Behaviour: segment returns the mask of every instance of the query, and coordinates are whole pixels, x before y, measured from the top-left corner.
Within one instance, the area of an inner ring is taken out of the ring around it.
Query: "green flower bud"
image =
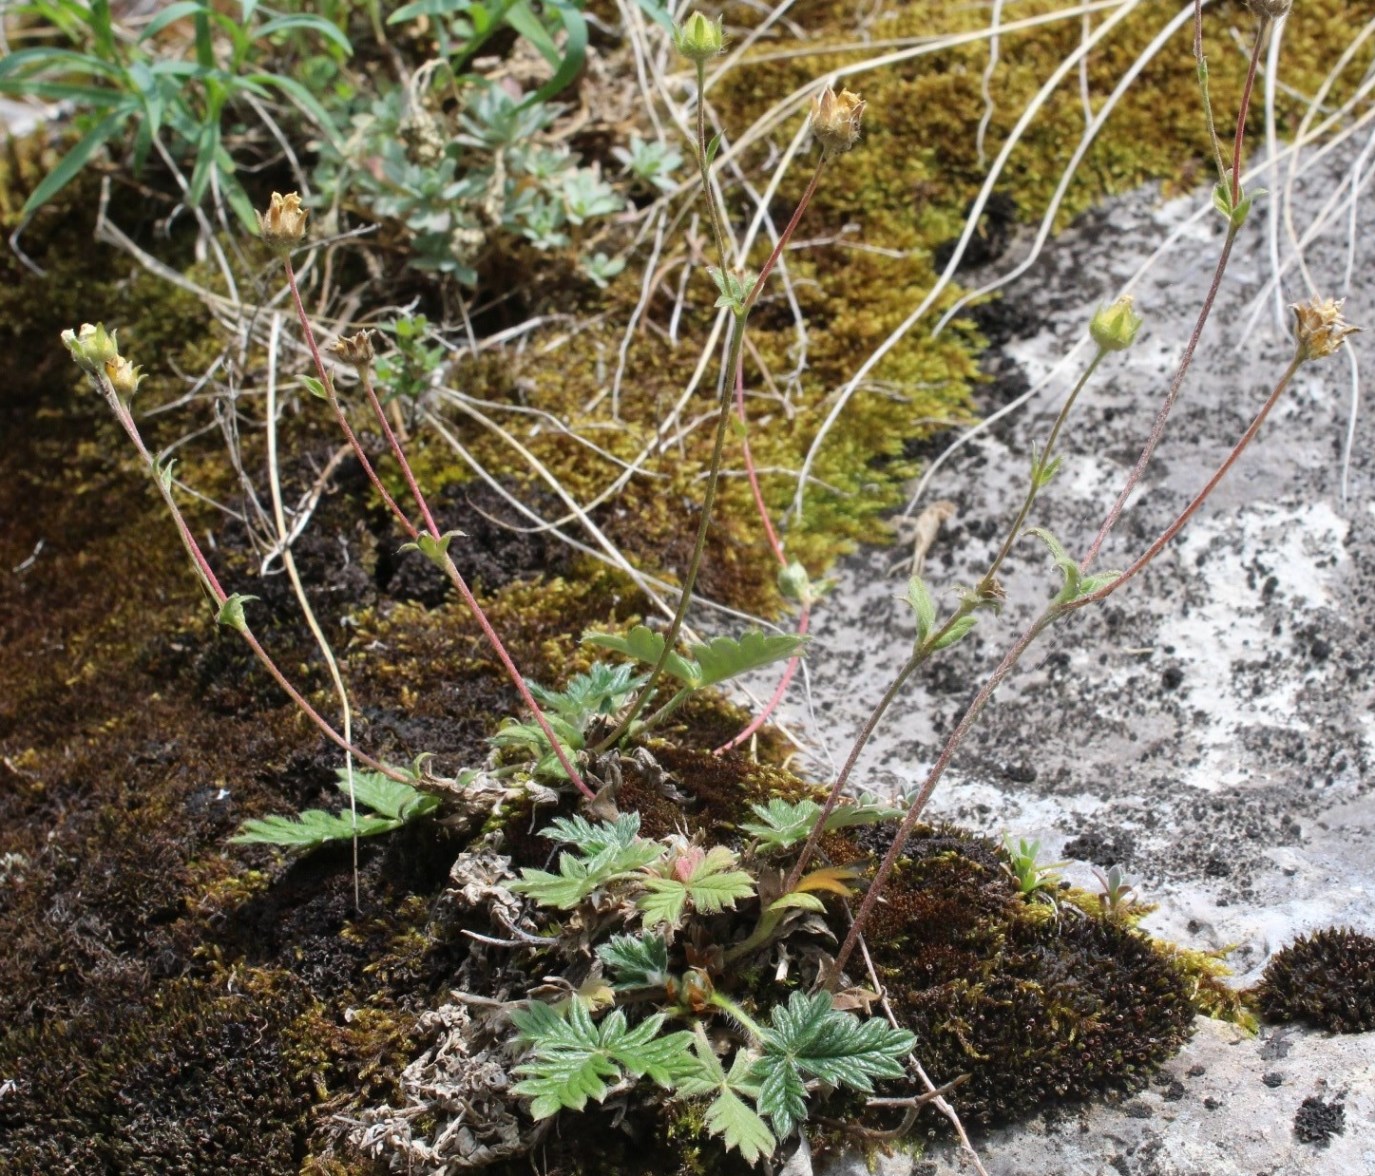
[[[1133,310],[1133,298],[1129,295],[1125,295],[1107,307],[1102,307],[1094,314],[1090,327],[1090,334],[1096,345],[1104,351],[1118,351],[1128,349],[1132,344],[1143,321]]]
[[[124,357],[118,355],[104,363],[104,370],[110,384],[119,395],[127,399],[135,393],[144,376],[141,367],[136,366]]]
[[[676,27],[673,36],[675,47],[682,56],[698,64],[702,64],[721,53],[724,45],[722,17],[713,22],[698,12],[694,12],[686,20]]]
[[[107,332],[102,323],[94,325],[85,323],[77,333],[67,329],[61,333],[62,342],[67,346],[75,362],[90,375],[97,376],[104,372],[106,364],[119,359],[116,337],[117,332]]]

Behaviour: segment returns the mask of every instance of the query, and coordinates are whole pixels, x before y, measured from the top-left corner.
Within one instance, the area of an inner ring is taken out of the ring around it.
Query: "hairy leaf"
[[[915,613],[917,640],[918,644],[924,644],[934,630],[937,613],[935,602],[921,575],[914,574],[909,580],[906,600]]]
[[[645,675],[633,676],[633,667],[627,664],[611,666],[598,661],[592,665],[587,673],[574,676],[562,691],[550,691],[533,682],[527,684],[536,701],[568,722],[581,734],[592,716],[614,714],[647,679]]]
[[[665,986],[669,977],[667,943],[661,935],[651,933],[643,936],[621,934],[613,936],[609,942],[597,949],[597,954],[605,966],[614,973],[614,987],[619,990]]]
[[[601,822],[594,825],[577,816],[557,819],[543,833],[554,840],[569,842],[585,851],[581,856],[567,851],[560,856],[558,874],[531,868],[522,868],[522,880],[512,883],[511,890],[527,894],[540,904],[570,910],[608,883],[628,877],[657,860],[664,852],[662,846],[638,838],[639,819],[637,814],[624,814],[614,822]]]
[[[824,991],[814,994],[793,992],[786,1006],[776,1007],[763,1037],[764,1053],[750,1073],[760,1084],[759,1108],[768,1116],[781,1136],[789,1134],[806,1115],[806,1077],[816,1078],[832,1086],[870,1092],[874,1078],[900,1078],[905,1072],[904,1059],[914,1046],[916,1038],[907,1031],[895,1029],[878,1018],[862,1020],[858,1016],[833,1009],[831,994]]]
[[[749,1077],[756,1057],[745,1049],[737,1051],[730,1073],[726,1073],[699,1023],[693,1035],[691,1063],[677,1085],[677,1094],[683,1097],[714,1096],[705,1113],[705,1122],[710,1134],[720,1136],[727,1147],[739,1150],[750,1165],[772,1154],[778,1143],[762,1117],[743,1100],[757,1100],[760,1087]]]
[[[792,802],[773,797],[765,805],[755,804],[751,806],[760,822],[742,822],[740,828],[769,849],[785,849],[806,839],[823,809],[820,805],[808,799]],[[878,823],[901,816],[904,810],[891,807],[873,797],[862,797],[857,801],[843,802],[835,807],[825,823],[825,832],[847,827]]]
[[[744,871],[733,869],[737,861],[735,853],[724,847],[717,846],[706,852],[692,867],[686,877],[650,878],[645,882],[648,892],[637,901],[647,926],[663,924],[676,929],[688,901],[702,914],[714,914],[734,906],[737,899],[751,897],[755,892],[754,879]]]
[[[440,798],[425,793],[407,784],[393,780],[378,772],[353,770],[353,795],[358,805],[366,806],[384,817],[403,823],[434,811],[440,807]],[[336,787],[345,795],[349,794],[349,772],[345,769],[337,769]]]
[[[314,848],[329,841],[350,841],[355,833],[350,812],[335,814],[313,809],[304,811],[293,817],[278,815],[245,820],[230,841],[239,844],[269,844],[302,849]],[[359,837],[372,836],[391,831],[402,826],[403,820],[360,814],[357,821],[357,833]]]
[[[588,855],[596,854],[611,848],[627,849],[636,841],[640,826],[640,817],[636,812],[618,815],[614,822],[598,822],[594,824],[579,816],[557,818],[541,831],[541,837],[568,844]]]
[[[527,1076],[514,1087],[515,1092],[533,1098],[532,1112],[536,1119],[546,1118],[561,1108],[583,1110],[589,1098],[602,1101],[613,1084],[621,1080],[622,1072],[647,1077],[664,1086],[672,1087],[685,1072],[692,1034],[684,1030],[659,1037],[665,1018],[663,1014],[652,1015],[633,1029],[627,1027],[625,1013],[619,1010],[612,1012],[598,1025],[594,1024],[584,1002],[574,999],[566,1006],[566,1017],[550,1005],[532,1004],[528,1011],[511,1013],[521,1037],[530,1043],[534,1057],[516,1067],[516,1073]]]

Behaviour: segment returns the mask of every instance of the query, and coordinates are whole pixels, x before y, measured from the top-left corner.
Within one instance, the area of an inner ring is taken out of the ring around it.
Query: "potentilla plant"
[[[511,1001],[509,1058],[536,1120],[629,1090],[654,1098],[706,1100],[705,1129],[753,1162],[769,1156],[832,1091],[870,1094],[876,1081],[905,1077],[914,1040],[902,1026],[857,1012],[874,998],[857,994],[847,967],[934,789],[996,690],[1036,639],[1072,614],[1121,590],[1180,532],[1258,434],[1300,366],[1334,354],[1352,332],[1339,303],[1317,297],[1296,307],[1294,355],[1230,453],[1174,521],[1124,571],[1096,571],[1097,555],[1156,449],[1192,362],[1239,233],[1258,194],[1241,188],[1242,147],[1254,76],[1279,6],[1258,3],[1250,73],[1229,145],[1215,133],[1198,4],[1194,50],[1217,173],[1214,204],[1228,226],[1211,285],[1135,466],[1081,556],[1045,525],[1030,526],[1038,499],[1061,465],[1056,451],[1081,390],[1114,354],[1131,346],[1143,321],[1129,297],[1111,302],[1089,324],[1094,351],[1044,440],[1032,453],[1026,491],[986,572],[943,613],[931,586],[914,574],[906,591],[916,624],[911,654],[865,723],[825,798],[760,802],[734,841],[640,836],[641,818],[618,808],[615,767],[699,691],[801,653],[808,614],[820,591],[787,555],[755,491],[787,594],[801,606],[798,634],[725,637],[678,648],[702,563],[734,403],[742,424],[745,344],[750,314],[828,167],[857,142],[866,106],[857,94],[823,88],[810,110],[818,160],[806,191],[760,271],[745,269],[711,173],[719,140],[707,138],[703,99],[707,64],[723,50],[722,26],[696,13],[676,28],[675,46],[695,66],[698,110],[688,145],[706,203],[714,257],[706,271],[731,326],[698,529],[672,621],[662,634],[646,626],[585,636],[590,647],[626,660],[594,665],[559,688],[526,683],[460,572],[461,533],[441,532],[375,386],[376,357],[367,331],[341,337],[331,347],[338,360],[356,369],[363,399],[405,483],[413,507],[404,509],[389,492],[349,420],[300,299],[291,255],[306,247],[306,211],[297,194],[277,195],[259,219],[262,239],[279,259],[316,372],[306,383],[328,404],[375,491],[412,547],[452,581],[518,691],[526,712],[495,732],[491,759],[460,782],[474,791],[506,779],[548,800],[560,791],[583,807],[549,821],[542,835],[561,848],[553,869],[527,867],[498,881],[506,902],[528,904],[537,929],[504,944],[584,977],[551,1002],[535,991]],[[1045,546],[1056,571],[1057,592],[989,674],[915,796],[900,810],[846,798],[852,774],[870,737],[914,673],[1003,605],[999,574],[1014,545],[1029,536]],[[88,325],[63,337],[77,363],[91,376],[147,464],[221,622],[239,632],[268,670],[325,735],[378,774],[365,798],[380,831],[419,812],[413,796],[384,782],[422,789],[430,783],[421,767],[400,771],[373,758],[335,730],[283,676],[250,629],[246,596],[225,592],[177,506],[170,466],[147,451],[129,407],[140,376],[103,327]],[[868,867],[816,862],[822,837],[844,826],[895,820],[896,832],[847,926],[844,910]],[[1037,862],[1035,844],[1008,845],[1008,883],[1031,901],[1056,883],[1053,868]],[[342,834],[345,826],[319,815],[247,831],[302,845]],[[742,994],[734,980],[778,959],[784,941],[813,965]],[[1119,872],[1106,880],[1105,909],[1121,908],[1130,889]],[[491,792],[507,805],[517,790],[501,784]]]

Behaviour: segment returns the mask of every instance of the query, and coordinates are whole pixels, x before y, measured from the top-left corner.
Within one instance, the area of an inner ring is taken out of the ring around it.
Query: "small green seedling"
[[[1004,838],[1004,850],[1008,858],[1003,867],[1013,879],[1019,892],[1024,898],[1045,897],[1058,886],[1061,879],[1059,870],[1066,862],[1041,864],[1036,860],[1040,850],[1039,841],[1018,840],[1015,849],[1010,835]]]

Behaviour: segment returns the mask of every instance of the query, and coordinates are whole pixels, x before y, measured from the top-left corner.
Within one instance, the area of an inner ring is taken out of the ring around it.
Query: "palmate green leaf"
[[[643,936],[624,934],[614,935],[609,942],[597,948],[597,955],[613,974],[613,987],[618,990],[652,987],[663,987],[669,979],[667,944],[663,936],[651,933]]]
[[[541,831],[541,836],[554,841],[569,844],[587,855],[594,855],[610,848],[628,848],[636,841],[640,826],[639,813],[626,813],[618,816],[614,822],[601,821],[594,824],[577,815],[557,818]]]
[[[766,849],[785,849],[807,839],[823,807],[807,798],[793,803],[773,797],[765,804],[754,804],[750,806],[760,820],[756,822],[742,822],[740,828],[754,838]],[[826,820],[825,831],[830,832],[841,828],[878,823],[902,816],[904,810],[886,805],[873,797],[862,797],[858,801],[838,803]]]
[[[331,841],[350,841],[355,834],[350,812],[335,814],[319,810],[306,810],[294,817],[278,815],[245,820],[231,842],[239,844],[268,844],[301,849],[314,848]],[[404,821],[359,813],[357,823],[357,836],[362,837],[378,835],[401,827]]]
[[[803,841],[808,837],[821,811],[822,806],[808,799],[792,802],[773,797],[765,804],[752,804],[751,809],[761,819],[756,822],[742,822],[739,828],[767,848],[776,849],[786,848]]]
[[[710,1135],[721,1137],[727,1148],[738,1150],[749,1164],[754,1165],[761,1159],[771,1155],[777,1146],[777,1140],[762,1117],[729,1088],[723,1088],[708,1106],[703,1120]]]
[[[354,770],[352,774],[353,782],[353,795],[358,805],[364,806],[385,817],[404,823],[428,814],[438,809],[441,803],[438,797],[423,792],[405,783],[393,780],[379,772]],[[345,795],[349,795],[349,772],[345,769],[337,769],[336,787]]]
[[[725,1071],[699,1023],[693,1036],[693,1069],[679,1080],[676,1093],[682,1097],[713,1096],[705,1112],[704,1121],[710,1134],[721,1137],[726,1146],[740,1151],[750,1165],[772,1154],[778,1143],[761,1116],[743,1100],[758,1098],[759,1088],[749,1077],[755,1058],[746,1050],[738,1050],[729,1074]]]
[[[609,634],[590,631],[584,633],[581,643],[617,652],[649,665],[656,665],[664,649],[664,637],[643,625],[637,625],[624,635]],[[665,671],[694,690],[703,684],[701,669],[696,663],[672,651],[665,664]]]
[[[716,684],[752,670],[789,658],[805,645],[806,638],[797,634],[767,634],[757,630],[749,630],[738,639],[727,637],[718,637],[703,645],[692,645],[688,649],[700,667],[700,678],[697,684],[702,686]]]
[[[900,1078],[905,1072],[904,1059],[916,1043],[911,1032],[895,1029],[877,1017],[862,1021],[856,1014],[834,1010],[829,992],[810,994],[794,991],[787,1005],[776,1007],[763,1039],[764,1054],[752,1067],[751,1077],[760,1083],[759,1109],[769,1117],[780,1136],[787,1136],[806,1115],[806,1077],[815,1078],[837,1088],[842,1086],[868,1093],[875,1078]]]
[[[755,892],[755,882],[747,872],[733,869],[737,862],[736,854],[724,847],[717,846],[706,852],[692,867],[687,877],[650,877],[644,882],[648,892],[639,898],[637,905],[643,913],[646,927],[666,924],[674,930],[679,925],[684,910],[689,900],[699,913],[714,914],[733,907],[738,899],[751,897]]]
[[[534,1100],[530,1111],[536,1119],[546,1118],[563,1108],[582,1111],[589,1099],[602,1100],[624,1073],[647,1077],[663,1086],[671,1087],[687,1072],[692,1034],[684,1030],[659,1037],[665,1018],[662,1013],[651,1016],[634,1028],[628,1028],[623,1010],[612,1011],[599,1025],[594,1024],[584,1002],[575,998],[566,1007],[566,1016],[547,1004],[532,1004],[528,1011],[511,1013],[521,1037],[532,1045],[533,1057],[515,1068],[516,1073],[527,1076],[512,1089]]]
[[[510,885],[512,890],[525,894],[541,904],[567,910],[577,906],[596,891],[612,882],[629,877],[658,860],[664,852],[663,846],[638,839],[639,819],[637,814],[623,814],[614,823],[603,822],[593,825],[580,817],[559,818],[543,834],[555,840],[572,842],[585,850],[582,857],[566,851],[560,857],[558,874],[522,867],[522,879]]]
[[[583,730],[592,716],[613,714],[647,679],[647,675],[634,675],[634,667],[628,664],[611,665],[596,661],[586,673],[573,676],[562,691],[552,691],[533,682],[527,682],[528,688],[541,706],[558,714],[579,730]]]

